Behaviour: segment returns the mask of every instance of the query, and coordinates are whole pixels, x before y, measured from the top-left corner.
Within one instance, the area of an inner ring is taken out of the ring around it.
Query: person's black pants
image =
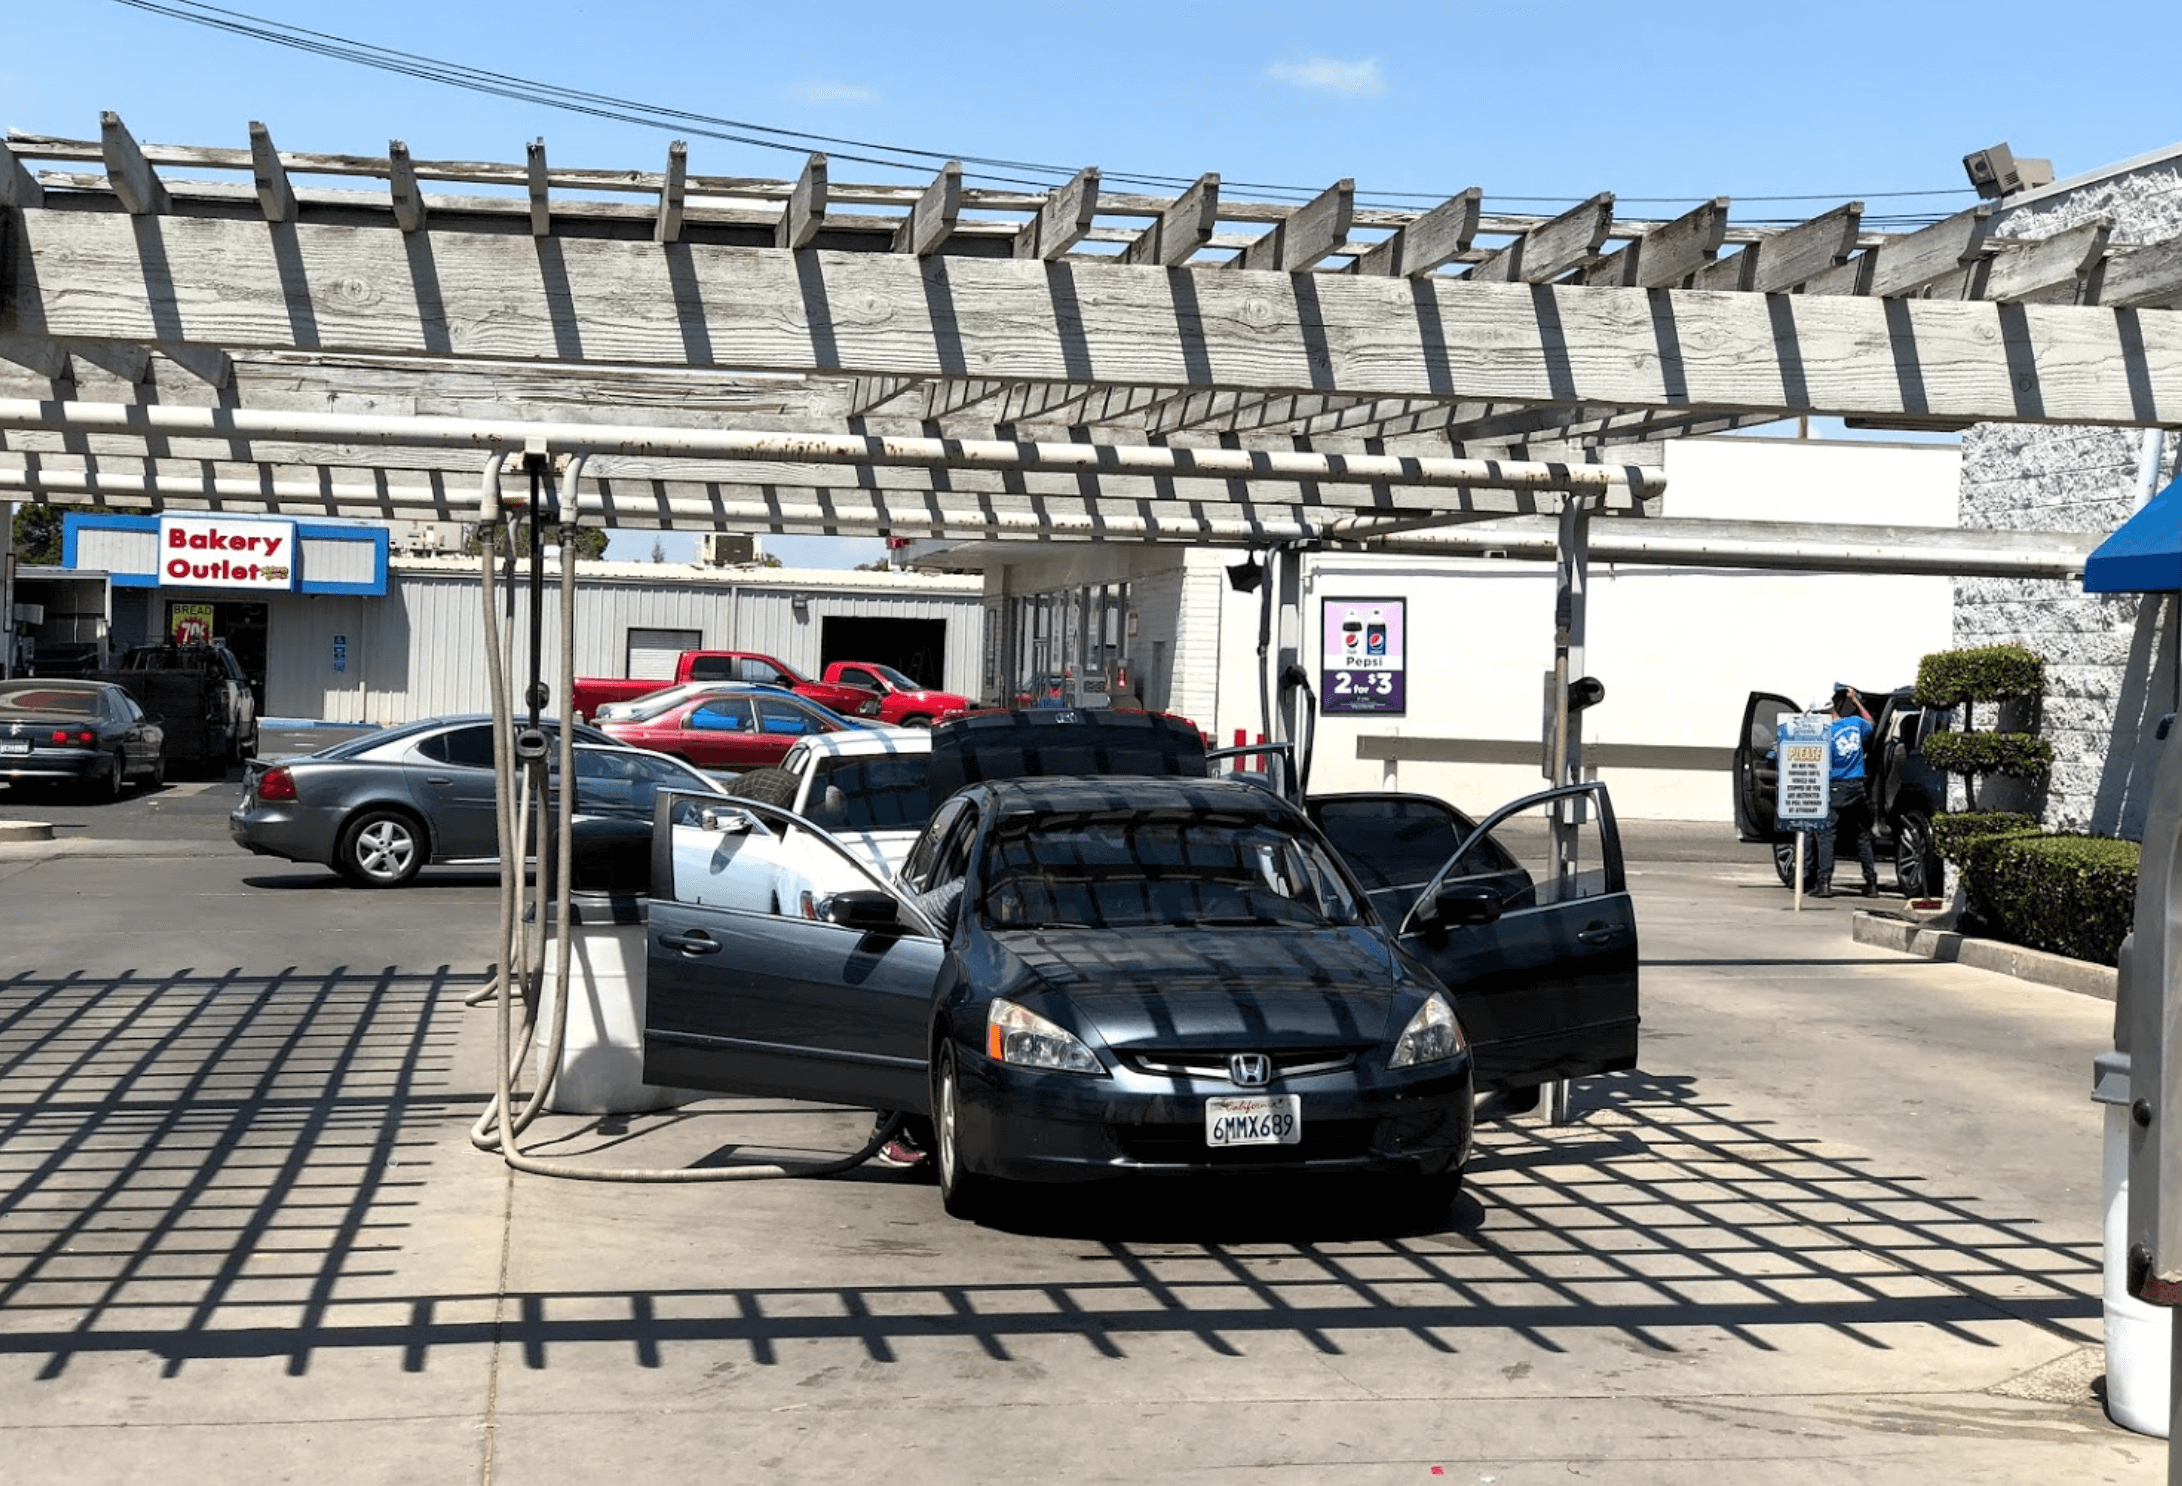
[[[1826,823],[1817,836],[1815,877],[1817,886],[1822,889],[1830,887],[1834,871],[1837,833],[1846,829],[1856,848],[1866,886],[1877,886],[1877,875],[1870,803],[1866,794],[1867,785],[1864,779],[1836,780],[1831,781],[1830,802]]]

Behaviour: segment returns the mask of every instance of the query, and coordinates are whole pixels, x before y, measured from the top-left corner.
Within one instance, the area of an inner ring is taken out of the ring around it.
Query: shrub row
[[[2051,742],[2032,734],[1980,732],[1939,732],[1928,735],[1921,744],[1922,755],[1935,767],[1948,773],[1968,776],[1998,774],[2013,778],[2034,778],[2044,773],[2055,758]]]
[[[1923,656],[1918,669],[1915,700],[1926,706],[1950,707],[1967,702],[1995,701],[2042,696],[2044,688],[2044,660],[2034,652],[2020,645],[2001,645],[1936,652]]]
[[[1961,865],[1969,908],[2002,939],[2037,949],[2106,965],[2117,965],[2121,942],[2132,926],[2140,851],[2138,843],[2073,835],[1984,835],[1971,841]]]

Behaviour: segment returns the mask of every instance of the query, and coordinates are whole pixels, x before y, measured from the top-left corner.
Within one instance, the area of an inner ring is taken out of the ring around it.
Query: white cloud
[[[1377,58],[1350,60],[1314,56],[1292,61],[1277,62],[1268,66],[1267,75],[1273,79],[1293,86],[1350,98],[1376,97],[1387,92],[1387,82]]]
[[[878,89],[862,84],[830,79],[809,79],[790,84],[787,90],[790,95],[800,101],[821,104],[868,104],[880,102],[883,97]]]

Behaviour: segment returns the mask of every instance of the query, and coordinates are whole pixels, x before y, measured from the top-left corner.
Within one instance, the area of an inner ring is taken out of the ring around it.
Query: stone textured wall
[[[2034,788],[1994,779],[1980,787],[1980,807],[2028,809],[2052,828],[2137,837],[2141,832],[2151,759],[2151,734],[2161,713],[2175,709],[2175,640],[2172,597],[2086,594],[2077,582],[1975,578],[1956,582],[1954,642],[1959,646],[2021,642],[2047,659],[2048,689],[2039,730],[2054,744],[2057,760],[2049,778]],[[2111,532],[2129,518],[2137,492],[2143,434],[2137,429],[1992,425],[1973,427],[1964,433],[1959,523],[1966,528]],[[2108,177],[1996,215],[1996,236],[2042,238],[2104,211],[2115,218],[2115,241],[2138,242],[2182,234],[2182,162],[2171,160]],[[2172,475],[2176,441],[2167,439],[2161,483]],[[2014,726],[2029,720],[2003,715],[1997,725]],[[1988,708],[1977,725],[1996,726]]]

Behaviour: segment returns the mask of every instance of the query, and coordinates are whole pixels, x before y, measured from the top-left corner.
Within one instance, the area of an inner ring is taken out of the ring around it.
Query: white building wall
[[[1876,690],[1911,683],[1920,656],[1950,644],[1952,593],[1948,578],[1683,569],[1594,563],[1587,670],[1606,684],[1606,700],[1584,716],[1586,741],[1731,749],[1748,692],[1762,690],[1822,701],[1836,679]],[[1354,597],[1408,599],[1407,715],[1323,720],[1314,757],[1313,792],[1382,787],[1384,765],[1357,757],[1358,740],[1368,734],[1537,744],[1541,734],[1545,674],[1553,658],[1553,570],[1547,563],[1335,553],[1315,555],[1305,570],[1301,648],[1314,688],[1320,684],[1320,600]],[[1665,516],[1954,526],[1959,459],[1953,446],[1724,438],[1667,445]],[[1236,554],[1193,554],[1190,577],[1201,603],[1183,613],[1184,670],[1202,666],[1199,618],[1218,600],[1218,687],[1193,691],[1173,707],[1229,742],[1237,729],[1258,732],[1257,596],[1228,592],[1220,567]],[[1604,775],[1625,818],[1731,820],[1730,776],[1723,770],[1620,769]],[[1395,782],[1480,810],[1545,785],[1536,766],[1403,762]]]

